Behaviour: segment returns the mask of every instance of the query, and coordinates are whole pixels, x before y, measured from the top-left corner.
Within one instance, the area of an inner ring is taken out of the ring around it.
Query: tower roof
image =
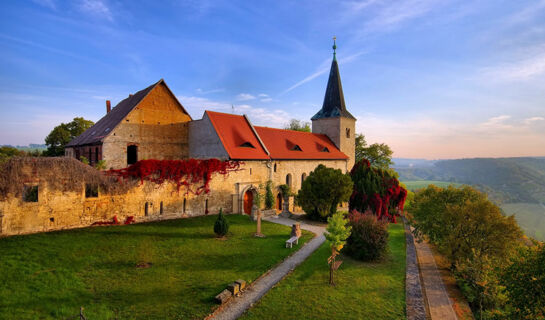
[[[334,54],[325,95],[323,105],[319,112],[314,115],[310,120],[315,120],[325,118],[339,117],[340,116],[353,119],[356,119],[347,111],[344,98],[338,64],[336,58],[336,45],[335,42],[333,46]]]

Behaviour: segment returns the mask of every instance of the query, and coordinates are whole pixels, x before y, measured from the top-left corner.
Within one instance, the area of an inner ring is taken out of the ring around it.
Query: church
[[[283,195],[280,186],[286,183],[294,194],[300,189],[305,177],[320,164],[347,172],[353,167],[355,154],[355,118],[346,108],[337,59],[334,53],[322,108],[312,117],[312,132],[304,132],[258,126],[254,126],[248,116],[209,111],[205,111],[201,119],[193,119],[163,79],[142,90],[130,95],[112,108],[110,102],[106,100],[106,114],[94,125],[65,146],[65,160],[86,158],[92,166],[102,160],[107,169],[122,169],[144,159],[168,160],[205,159],[234,160],[241,164],[239,169],[224,176],[214,175],[209,183],[210,193],[197,195],[185,192],[176,192],[172,186],[139,186],[124,195],[112,195],[102,191],[89,194],[84,185],[78,190],[59,193],[51,189],[45,179],[41,179],[39,169],[32,183],[38,189],[36,202],[26,202],[17,197],[0,200],[0,205],[5,213],[0,221],[0,235],[45,231],[86,226],[99,220],[132,217],[137,221],[146,221],[217,213],[221,207],[225,213],[254,214],[256,193],[263,193],[263,186],[270,180],[274,188],[276,212],[297,211],[293,196]],[[37,212],[34,218],[28,218],[32,212]],[[7,212],[20,212],[11,217]]]

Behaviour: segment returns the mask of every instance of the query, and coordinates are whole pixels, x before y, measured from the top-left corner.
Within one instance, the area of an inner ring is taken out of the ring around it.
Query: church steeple
[[[311,120],[315,120],[325,118],[339,117],[340,116],[352,119],[356,119],[347,110],[346,108],[340,75],[336,55],[336,39],[334,36],[333,53],[333,57],[326,92],[321,110],[312,117]]]

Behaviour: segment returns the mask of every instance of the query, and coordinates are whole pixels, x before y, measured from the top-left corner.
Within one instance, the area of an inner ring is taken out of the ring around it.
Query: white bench
[[[292,248],[293,244],[293,243],[298,244],[298,237],[294,236],[290,238],[291,239],[286,240],[286,248]]]

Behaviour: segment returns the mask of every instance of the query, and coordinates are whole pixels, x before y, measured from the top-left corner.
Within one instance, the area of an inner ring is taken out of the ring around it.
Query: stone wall
[[[132,145],[138,146],[138,160],[149,159],[183,159],[189,157],[188,138],[188,123],[192,118],[183,110],[163,83],[156,87],[120,122],[104,140],[102,150],[102,157],[106,162],[106,167],[117,169],[127,167],[127,146]]]
[[[24,202],[22,198],[8,194],[7,198],[0,200],[0,236],[4,236],[83,227],[87,227],[98,221],[110,221],[116,215],[121,223],[129,216],[133,216],[138,222],[212,214],[217,214],[222,207],[225,213],[243,213],[244,192],[249,191],[264,193],[262,188],[269,179],[273,181],[275,199],[279,191],[277,186],[286,183],[286,175],[291,175],[292,191],[297,192],[301,187],[301,180],[303,173],[307,176],[319,163],[346,171],[346,160],[326,161],[308,161],[300,160],[296,161],[245,161],[238,172],[232,172],[225,176],[218,174],[213,175],[210,185],[210,193],[197,196],[182,188],[178,191],[173,184],[167,183],[160,185],[148,182],[131,189],[127,193],[119,195],[100,194],[95,198],[86,198],[84,184],[81,189],[68,192],[50,190],[45,182],[38,182],[38,202]],[[292,198],[290,202],[290,211],[295,211]],[[41,181],[40,172],[36,172],[36,181]],[[149,211],[146,216],[146,202]],[[276,163],[276,172],[273,170]]]

